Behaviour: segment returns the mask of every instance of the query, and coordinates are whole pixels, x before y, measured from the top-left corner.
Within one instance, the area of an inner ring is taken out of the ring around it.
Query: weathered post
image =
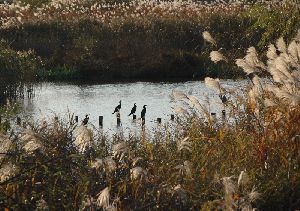
[[[118,111],[116,115],[117,117],[117,126],[119,127],[121,125],[121,121],[120,112]]]
[[[75,116],[75,122],[78,123],[78,116]]]
[[[103,128],[103,116],[99,116],[99,127],[102,128]]]
[[[146,125],[145,124],[145,117],[143,117],[141,118],[142,122],[142,126]]]
[[[17,117],[17,125],[21,126],[21,118],[19,117]]]
[[[173,122],[175,118],[174,114],[171,114],[171,119]]]
[[[226,117],[226,111],[224,110],[222,110],[222,117],[224,121]]]
[[[157,118],[157,123],[160,124],[161,124],[162,119],[161,118]]]

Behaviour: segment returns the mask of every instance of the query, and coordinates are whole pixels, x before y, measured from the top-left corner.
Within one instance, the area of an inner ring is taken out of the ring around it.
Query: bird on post
[[[223,104],[225,104],[227,102],[227,98],[225,94],[224,95],[220,94],[219,96]]]
[[[144,105],[142,110],[141,113],[141,118],[144,119],[145,118],[146,110],[146,106],[148,105]]]
[[[115,109],[113,113],[111,114],[115,114],[115,113],[120,111],[121,107],[121,99],[119,102],[119,105],[115,107]]]
[[[88,121],[89,121],[89,117],[88,114],[86,114],[84,120],[82,122],[83,125],[87,125]]]
[[[134,105],[131,110],[130,114],[127,116],[133,115],[131,114],[135,114],[137,106],[136,107],[136,103],[134,103]]]

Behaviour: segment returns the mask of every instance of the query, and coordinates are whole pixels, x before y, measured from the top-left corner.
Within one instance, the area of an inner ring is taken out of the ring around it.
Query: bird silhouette
[[[121,99],[119,102],[119,105],[115,107],[115,109],[113,113],[111,114],[113,114],[120,111],[121,107]]]
[[[88,114],[86,114],[84,120],[82,121],[83,125],[87,125],[87,124],[89,120]]]
[[[131,110],[130,114],[127,116],[133,115],[131,114],[135,114],[137,106],[136,107],[136,103],[134,103],[134,105]]]
[[[141,118],[144,119],[145,118],[146,110],[146,106],[148,105],[144,105],[142,110],[141,113]]]
[[[224,105],[227,101],[227,98],[225,94],[224,95],[220,94],[219,96],[223,104],[224,102]]]

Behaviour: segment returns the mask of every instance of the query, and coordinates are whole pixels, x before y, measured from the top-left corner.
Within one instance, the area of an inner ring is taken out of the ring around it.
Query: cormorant
[[[141,118],[144,119],[145,118],[146,110],[146,106],[148,105],[144,105],[142,110],[141,113]]]
[[[84,120],[82,121],[83,125],[87,125],[87,124],[89,120],[88,114],[86,114]]]
[[[112,114],[116,113],[116,112],[120,111],[121,107],[121,99],[119,102],[119,105],[115,107],[115,109],[113,113]]]
[[[130,114],[127,116],[133,115],[131,114],[135,114],[137,106],[136,107],[136,103],[134,103],[134,105],[131,110]]]
[[[227,102],[227,98],[225,94],[224,95],[220,94],[219,96],[223,104],[225,104]]]

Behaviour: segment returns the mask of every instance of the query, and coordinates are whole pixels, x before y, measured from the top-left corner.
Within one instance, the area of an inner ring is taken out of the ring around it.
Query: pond
[[[220,112],[221,107],[218,93],[206,87],[203,81],[188,81],[177,83],[159,83],[143,82],[127,83],[105,84],[95,84],[91,85],[83,84],[82,85],[62,83],[42,83],[35,85],[35,97],[31,99],[24,99],[24,115],[32,117],[36,121],[45,118],[53,118],[54,114],[65,117],[67,113],[73,113],[79,117],[80,123],[86,114],[90,114],[90,123],[98,128],[98,120],[99,116],[103,116],[103,129],[106,131],[113,130],[116,126],[117,121],[116,116],[111,113],[122,99],[121,118],[123,129],[130,128],[132,124],[132,117],[127,117],[135,102],[137,106],[137,110],[136,114],[139,119],[143,105],[147,105],[146,120],[146,125],[148,129],[156,125],[155,120],[162,117],[162,123],[169,121],[171,114],[175,114],[173,109],[178,103],[172,101],[170,95],[173,90],[180,91],[196,96],[200,102],[204,102],[205,96],[208,96],[210,100],[210,112]],[[244,87],[247,82],[243,80],[238,81],[226,80],[221,83],[225,88],[239,88]]]

